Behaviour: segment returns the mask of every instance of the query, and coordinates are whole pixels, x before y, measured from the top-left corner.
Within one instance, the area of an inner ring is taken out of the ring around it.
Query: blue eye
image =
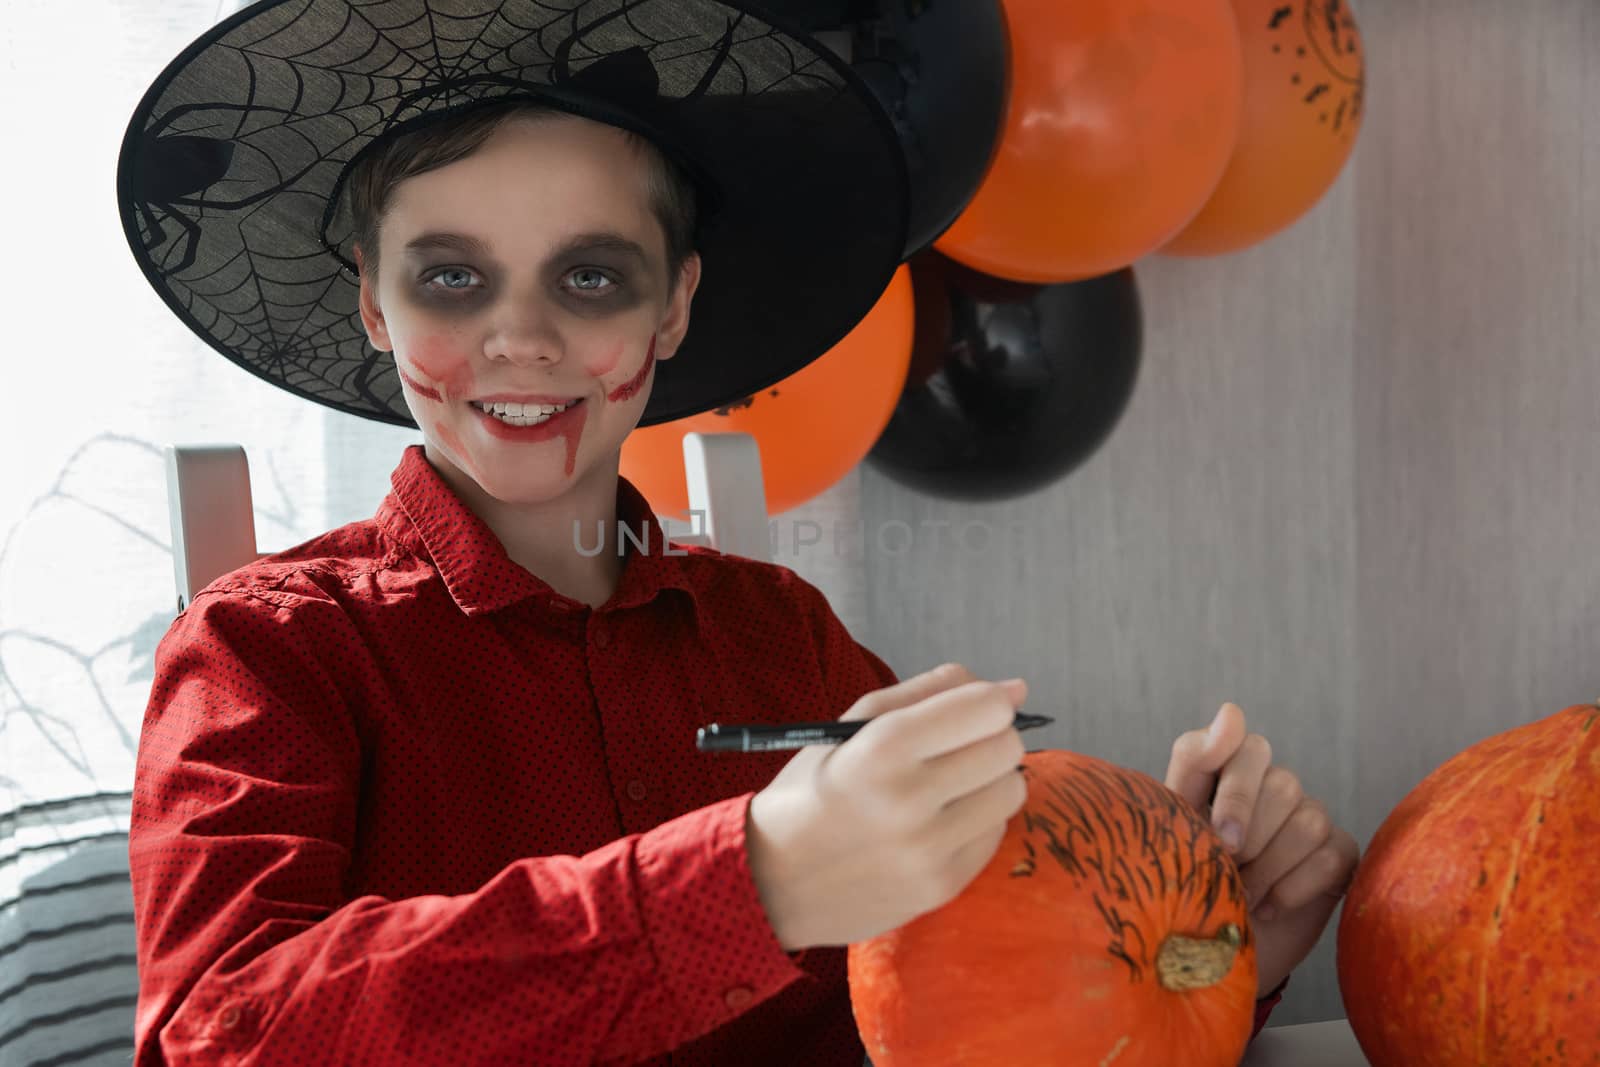
[[[466,293],[483,287],[482,281],[473,271],[458,267],[443,267],[426,274],[421,277],[422,288],[428,291]],[[610,295],[612,291],[620,288],[620,283],[607,272],[596,268],[581,268],[568,272],[563,279],[564,287],[586,298]]]
[[[566,277],[573,282],[572,288],[584,293],[599,293],[615,287],[616,283],[608,275],[601,271],[593,268],[581,268],[569,273]]]
[[[437,279],[442,279],[452,275],[468,278],[476,277],[471,272],[462,268],[445,267],[424,276],[423,280],[425,287],[434,288],[440,288],[450,291],[466,291],[471,286],[450,284],[447,282],[441,286],[435,286],[431,284]]]

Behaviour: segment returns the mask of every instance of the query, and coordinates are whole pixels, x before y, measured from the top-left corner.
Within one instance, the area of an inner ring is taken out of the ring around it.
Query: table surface
[[[1249,1045],[1240,1067],[1369,1067],[1369,1062],[1363,1054],[1347,1021],[1339,1020],[1264,1028]]]
[[[1324,1022],[1264,1028],[1250,1043],[1239,1067],[1370,1067],[1345,1019]],[[873,1067],[870,1057],[865,1060],[863,1067]]]

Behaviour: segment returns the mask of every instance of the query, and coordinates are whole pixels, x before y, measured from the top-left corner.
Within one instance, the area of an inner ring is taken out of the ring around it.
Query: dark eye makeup
[[[582,266],[562,270],[557,277],[562,291],[575,299],[589,301],[610,300],[620,295],[625,287],[621,271],[594,266]],[[424,269],[418,277],[418,289],[430,296],[449,294],[468,294],[485,288],[477,271],[461,266],[441,266]],[[466,276],[479,279],[479,284],[445,284],[440,280],[451,276]],[[462,296],[450,295],[442,297],[448,300],[462,299]]]

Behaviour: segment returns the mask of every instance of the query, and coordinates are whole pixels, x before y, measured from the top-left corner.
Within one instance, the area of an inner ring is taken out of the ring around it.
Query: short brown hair
[[[356,244],[362,249],[363,270],[376,280],[378,269],[378,230],[395,188],[403,180],[465,158],[482,146],[503,123],[514,117],[562,116],[566,113],[533,101],[519,99],[484,105],[461,115],[400,135],[359,161],[351,170],[346,187]],[[669,291],[675,287],[682,264],[694,251],[697,214],[695,190],[687,175],[651,142],[636,133],[623,131],[645,160],[652,209],[663,229],[666,244]]]

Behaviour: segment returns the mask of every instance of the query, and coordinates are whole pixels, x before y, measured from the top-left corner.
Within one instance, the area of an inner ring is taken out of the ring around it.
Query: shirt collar
[[[421,445],[409,445],[391,476],[393,492],[385,503],[394,524],[410,529],[423,552],[431,559],[456,604],[468,615],[490,612],[533,597],[548,603],[575,603],[510,558],[496,534],[457,496],[428,461]],[[618,475],[617,519],[633,533],[621,539],[626,557],[617,589],[601,609],[606,611],[645,604],[666,588],[682,589],[694,600],[694,589],[681,562],[685,549],[667,550],[662,525],[637,487]],[[598,530],[582,531],[582,544],[596,543]]]

